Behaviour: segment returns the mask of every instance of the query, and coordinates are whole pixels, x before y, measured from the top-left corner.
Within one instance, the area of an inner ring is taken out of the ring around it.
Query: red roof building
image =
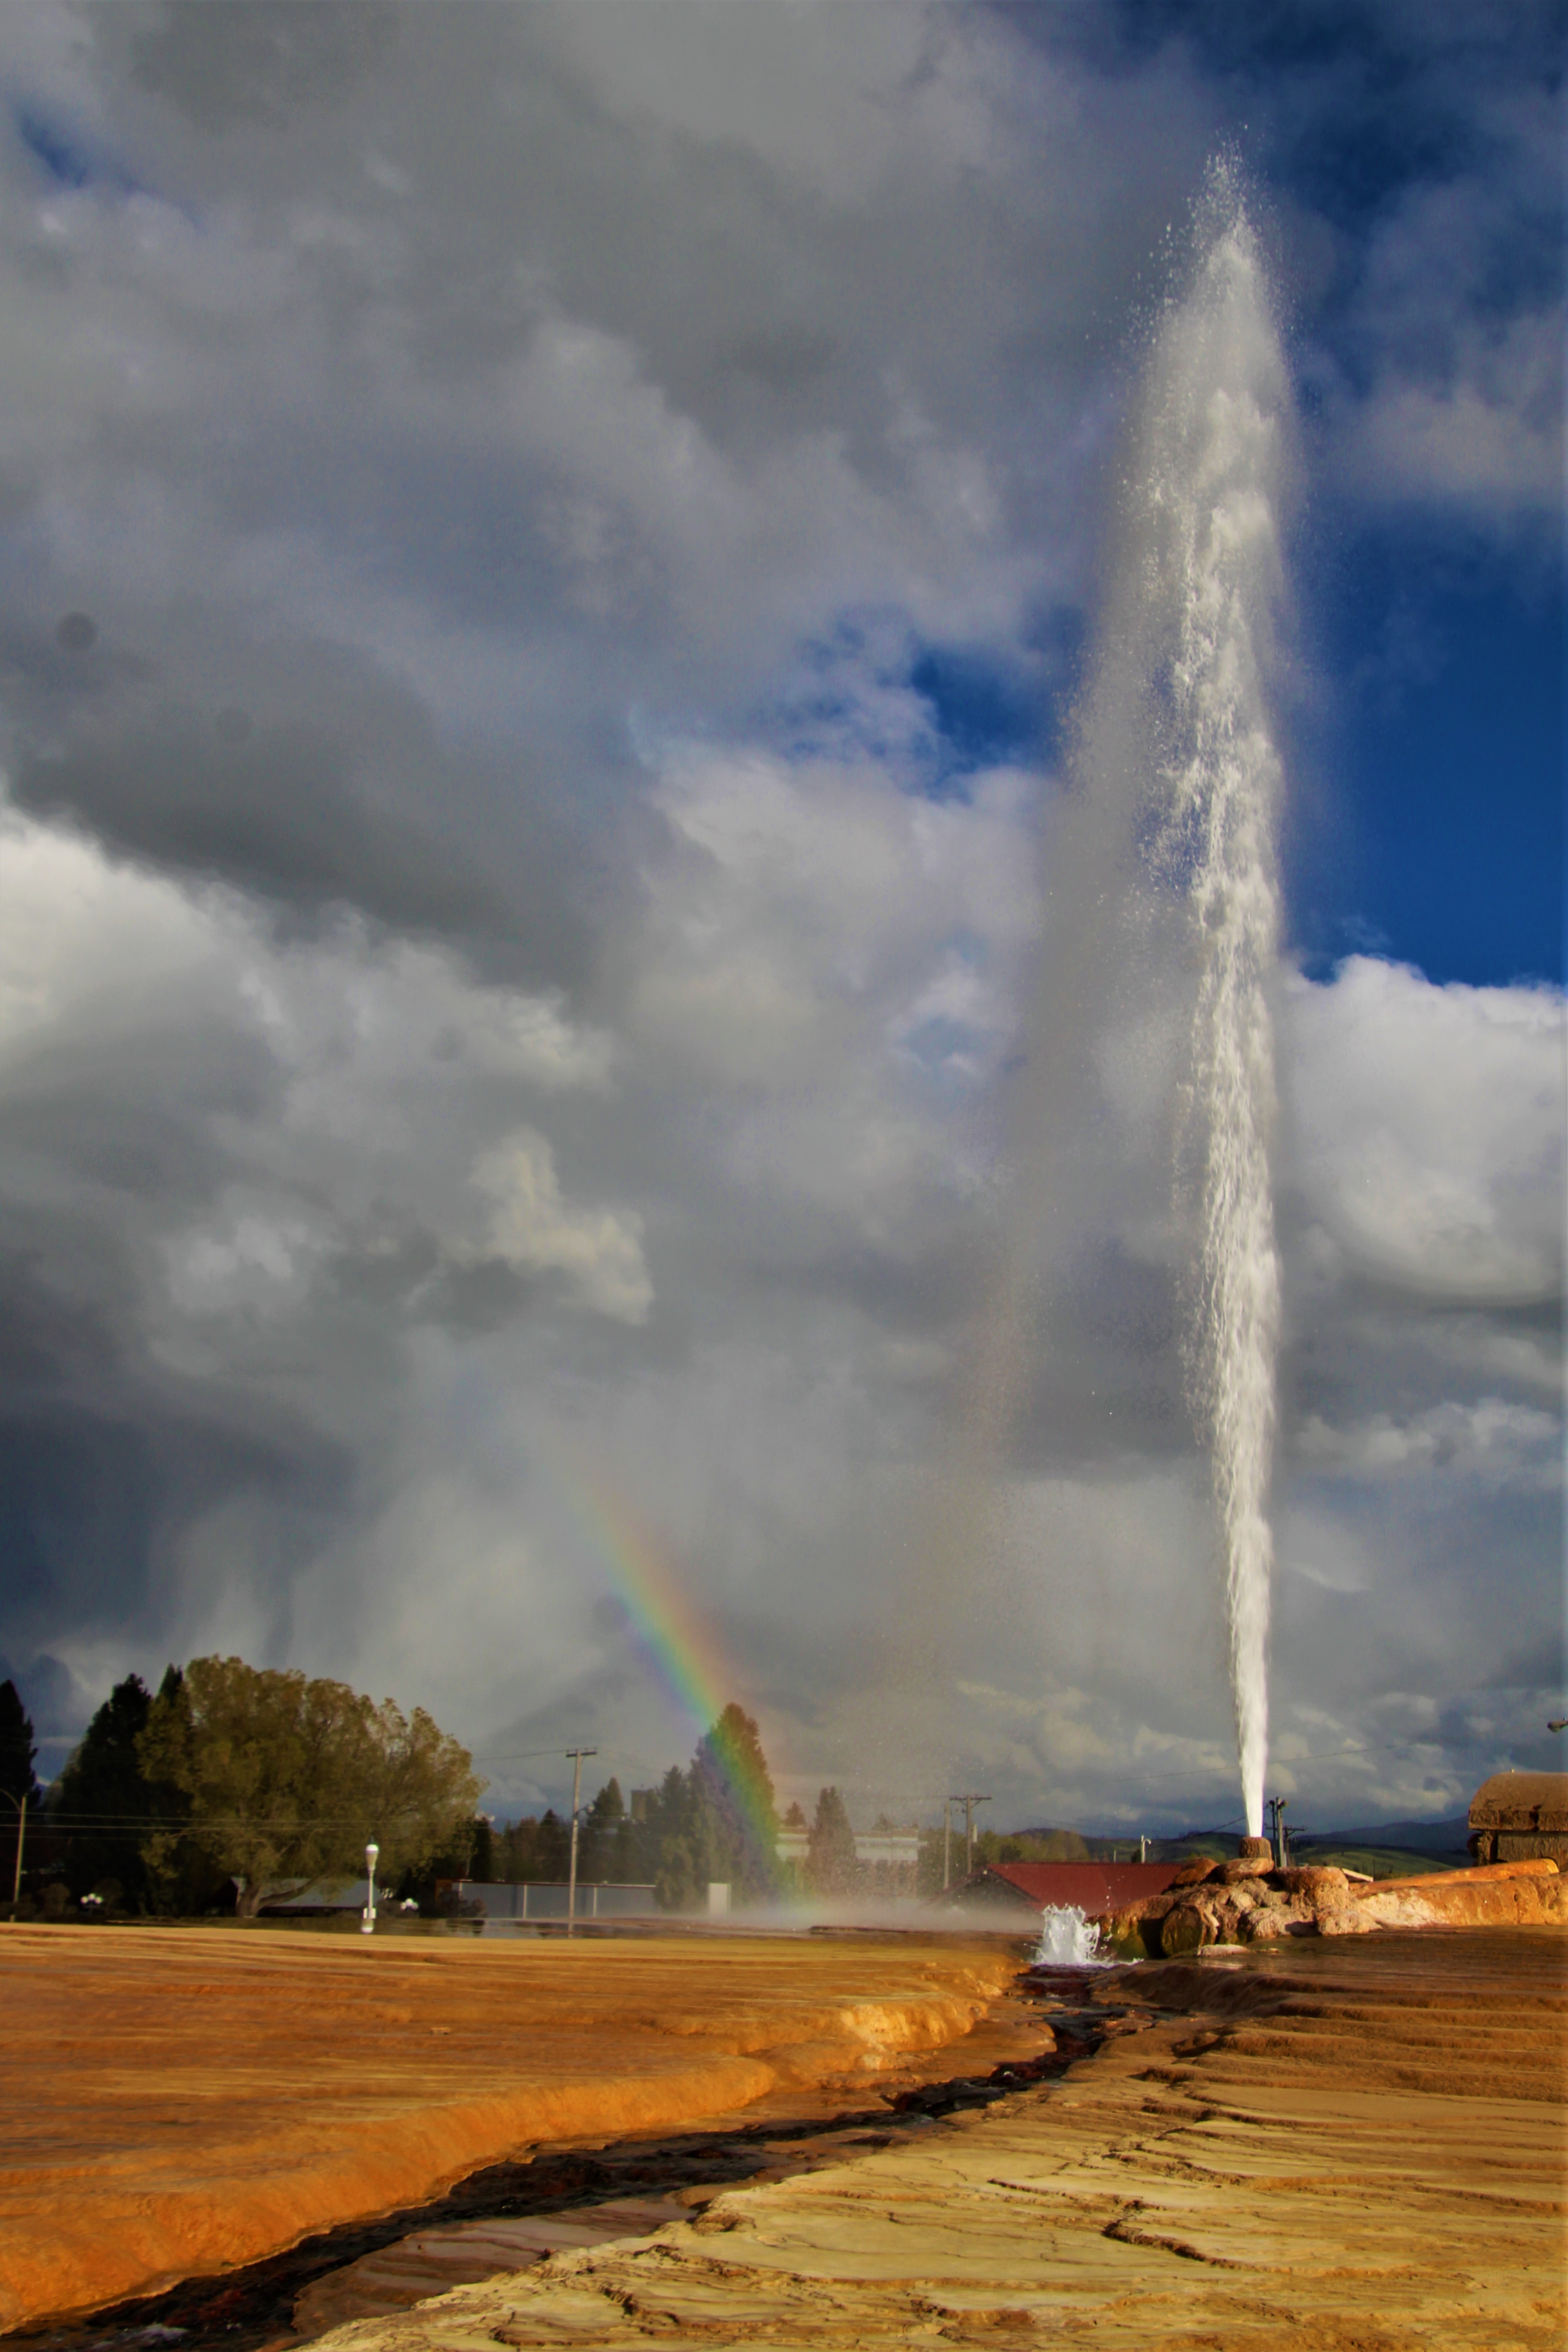
[[[1175,1878],[1180,1864],[1111,1864],[1073,1862],[994,1864],[976,1872],[955,1891],[963,1897],[1001,1901],[1034,1910],[1074,1906],[1092,1918],[1125,1909],[1165,1891]]]

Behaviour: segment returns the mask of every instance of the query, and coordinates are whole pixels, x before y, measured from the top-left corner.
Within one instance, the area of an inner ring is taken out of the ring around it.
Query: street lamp
[[[366,1935],[373,1935],[375,1928],[376,1909],[375,1870],[380,1850],[378,1843],[371,1843],[365,1847],[368,1880],[368,1901],[362,1914],[361,1932]]]

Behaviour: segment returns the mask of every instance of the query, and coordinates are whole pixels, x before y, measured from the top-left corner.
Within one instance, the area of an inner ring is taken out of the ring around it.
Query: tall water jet
[[[1281,529],[1295,468],[1291,390],[1266,264],[1232,169],[1210,171],[1186,283],[1156,321],[1140,388],[1106,614],[1075,756],[1073,783],[1052,853],[1040,1027],[1105,1033],[1138,1022],[1138,1003],[1189,1002],[1191,1019],[1180,1055],[1176,1202],[1191,1242],[1183,1353],[1187,1401],[1211,1459],[1243,1795],[1249,1832],[1260,1832],[1268,1729],[1267,1654],[1272,1548],[1269,1507],[1281,1292],[1269,1160],[1275,1097],[1270,992],[1281,926],[1274,845],[1284,776],[1269,707],[1284,584]],[[1057,1045],[1038,1085],[1042,1139],[1094,1117],[1093,1051]]]
[[[1225,1571],[1230,1671],[1248,1832],[1261,1832],[1268,1727],[1267,1648],[1273,1545],[1268,1505],[1275,1425],[1280,1286],[1269,1158],[1276,1094],[1269,992],[1281,928],[1274,839],[1284,777],[1268,707],[1275,617],[1283,593],[1280,511],[1290,471],[1291,393],[1264,261],[1232,175],[1213,173],[1202,215],[1203,249],[1188,291],[1165,318],[1154,356],[1145,423],[1145,589],[1167,648],[1156,677],[1158,770],[1165,793],[1157,857],[1167,877],[1184,882],[1198,964],[1182,1155],[1197,1195],[1197,1262],[1190,1289],[1187,1359],[1190,1397],[1209,1445]]]

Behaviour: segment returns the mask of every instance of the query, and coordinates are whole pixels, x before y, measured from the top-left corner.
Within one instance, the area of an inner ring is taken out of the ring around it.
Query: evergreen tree
[[[662,1909],[675,1911],[694,1908],[706,1879],[699,1874],[699,1861],[695,1848],[695,1802],[693,1787],[678,1767],[671,1767],[649,1807],[646,1839],[656,1900]]]
[[[780,1873],[777,1852],[779,1823],[774,1790],[756,1721],[732,1701],[700,1742],[690,1772],[694,1820],[691,1835],[695,1858],[709,1878],[728,1881],[743,1900],[763,1900],[779,1891]]]
[[[537,1875],[541,1882],[558,1884],[567,1882],[570,1871],[570,1823],[556,1813],[554,1808],[548,1808],[538,1822],[535,1850],[538,1864]]]
[[[617,1778],[612,1776],[598,1793],[589,1807],[579,1863],[583,1879],[608,1882],[615,1877],[624,1841],[622,1834],[625,1825],[625,1805]]]
[[[148,1766],[142,1747],[146,1727],[138,1740],[138,1759],[146,1780],[148,1822],[141,1850],[147,1909],[159,1916],[189,1917],[233,1908],[234,1894],[228,1875],[203,1848],[189,1830],[193,1801],[185,1790]],[[191,1736],[190,1702],[182,1669],[172,1664],[167,1666],[147,1719],[151,1723],[157,1712],[167,1725],[177,1725],[179,1738],[187,1743]]]
[[[143,1771],[136,1747],[153,1701],[139,1676],[131,1675],[119,1684],[93,1717],[81,1742],[69,1758],[50,1804],[50,1825],[66,1838],[65,1875],[73,1895],[118,1888],[118,1899],[133,1911],[146,1908],[149,1880],[141,1849],[153,1827],[154,1790]]]
[[[15,1882],[19,1842],[26,1860],[26,1845],[23,1821],[24,1808],[28,1821],[34,1820],[42,1798],[34,1772],[37,1749],[33,1727],[13,1680],[0,1681],[0,1792],[7,1801],[0,1804],[0,1904],[9,1905]]]
[[[841,1796],[835,1786],[821,1790],[810,1832],[806,1873],[807,1885],[818,1896],[841,1896],[852,1892],[860,1875],[854,1837]]]

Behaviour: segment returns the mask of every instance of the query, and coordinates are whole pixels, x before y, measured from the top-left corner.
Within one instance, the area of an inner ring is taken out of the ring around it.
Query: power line
[[[39,1817],[52,1831],[115,1828],[155,1829],[182,1833],[235,1828],[258,1828],[281,1832],[362,1826],[368,1822],[393,1822],[417,1816],[417,1808],[403,1807],[392,1811],[371,1804],[351,1816],[318,1815],[298,1819],[243,1814],[204,1815],[197,1819],[167,1815],[141,1816],[128,1813],[85,1814],[43,1811]]]
[[[501,1753],[474,1752],[470,1760],[476,1762],[499,1762],[519,1760],[533,1760],[546,1756],[556,1757],[564,1754],[570,1755],[570,1751],[558,1751],[552,1748],[540,1750]]]

